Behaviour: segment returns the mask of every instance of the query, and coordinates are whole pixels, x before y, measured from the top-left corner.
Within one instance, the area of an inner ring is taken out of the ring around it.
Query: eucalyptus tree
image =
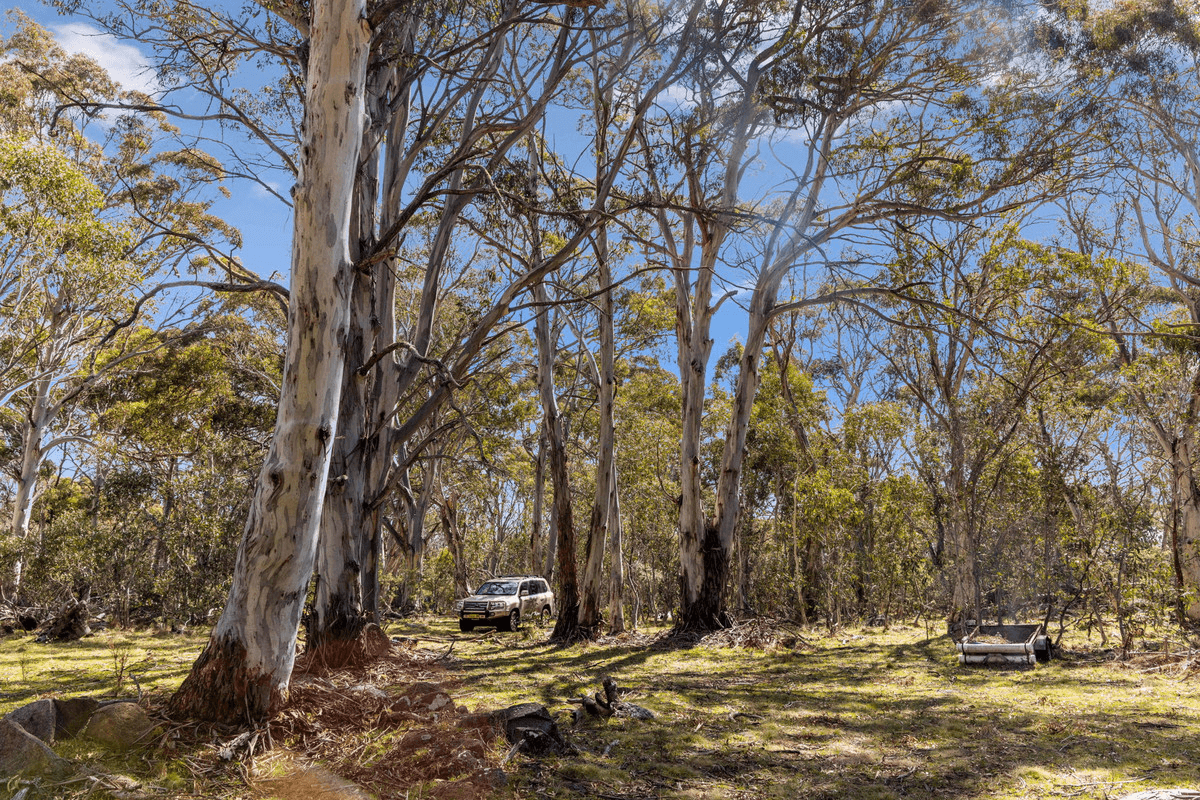
[[[910,300],[895,313],[896,324],[880,347],[900,395],[923,425],[912,444],[915,467],[931,493],[938,538],[934,552],[945,558],[949,572],[949,623],[959,626],[966,619],[980,619],[983,598],[981,546],[988,523],[988,509],[996,506],[1008,480],[1015,479],[1023,443],[1030,433],[1032,409],[1045,399],[1048,386],[1061,386],[1061,374],[1095,359],[1094,340],[1069,322],[1087,308],[1086,297],[1070,276],[1075,259],[1057,249],[1021,241],[1012,222],[987,229],[955,229],[952,236],[898,230],[895,262],[890,267],[896,280],[913,284]]]
[[[1200,448],[1197,425],[1200,397],[1194,380],[1195,367],[1188,355],[1200,315],[1195,293],[1200,280],[1194,264],[1200,199],[1200,154],[1195,147],[1200,130],[1200,24],[1193,9],[1183,4],[1135,2],[1116,5],[1084,4],[1072,8],[1053,6],[1043,22],[1040,39],[1050,56],[1066,67],[1066,75],[1093,100],[1102,123],[1097,130],[1113,170],[1105,190],[1122,198],[1103,212],[1112,221],[1100,226],[1094,219],[1099,203],[1089,211],[1079,204],[1068,212],[1081,252],[1098,260],[1109,279],[1097,280],[1120,362],[1145,380],[1124,381],[1125,395],[1158,448],[1178,501],[1179,524],[1173,547],[1187,618],[1200,621]],[[1139,262],[1151,268],[1142,280],[1161,290],[1156,299],[1152,289],[1128,303],[1114,280]],[[1166,335],[1161,341],[1177,358],[1154,346],[1153,340],[1139,345],[1140,336],[1153,330]],[[1116,271],[1102,266],[1115,261],[1132,262]]]
[[[505,277],[490,281],[491,307],[480,307],[471,324],[448,334],[440,318],[448,296],[461,290],[462,273],[454,274],[451,263],[473,264],[458,233],[474,229],[477,253],[510,249],[495,234],[504,229],[487,222],[495,207],[520,208],[538,195],[526,195],[515,148],[537,149],[535,128],[564,91],[575,68],[616,51],[644,50],[648,33],[666,26],[667,13],[645,14],[636,5],[607,11],[579,4],[529,13],[517,4],[505,2],[497,15],[484,8],[452,5],[416,22],[404,41],[424,58],[387,57],[381,65],[412,64],[414,72],[403,76],[377,105],[390,126],[371,145],[383,149],[379,192],[370,180],[361,184],[360,219],[368,221],[360,237],[361,261],[380,276],[366,292],[373,298],[388,297],[387,277],[408,254],[400,240],[420,213],[431,213],[433,236],[420,254],[419,288],[407,322],[390,331],[385,324],[362,338],[361,365],[347,379],[377,386],[367,405],[365,448],[356,446],[360,434],[346,426],[339,441],[345,451],[374,453],[369,481],[355,481],[347,472],[345,517],[352,520],[354,508],[377,508],[396,480],[387,459],[399,448],[415,459],[430,416],[466,381],[497,327],[517,300],[551,272],[573,259],[600,222],[633,137],[618,142],[587,187],[567,188],[565,196],[550,201],[558,214],[564,202],[573,219],[571,229],[535,255],[484,268],[503,268]],[[332,620],[327,627],[347,639],[357,631],[354,578],[370,560],[349,557],[357,549],[347,543],[326,561],[344,577],[319,582],[337,584],[338,601],[318,595],[316,614]],[[340,531],[359,531],[358,542],[379,541],[378,514],[363,523],[338,526]],[[668,79],[652,73],[651,90],[661,91]],[[634,119],[644,113],[648,99],[628,111]],[[349,541],[354,535],[331,533],[328,542]],[[366,211],[377,196],[383,199],[379,212]],[[457,33],[448,42],[445,35],[448,21]],[[346,421],[364,415],[346,408]],[[443,330],[440,348],[434,347],[438,330]],[[362,494],[349,488],[362,483]]]
[[[42,465],[53,450],[83,439],[88,433],[68,411],[104,370],[104,338],[111,328],[109,316],[126,314],[143,274],[122,257],[128,245],[128,231],[99,218],[103,195],[67,158],[52,148],[4,138],[0,143],[0,170],[6,176],[0,215],[0,258],[13,277],[0,299],[6,330],[0,344],[11,362],[3,413],[4,427],[11,430],[18,455],[12,474],[14,485],[11,526],[7,532],[13,543],[13,563],[0,584],[0,593],[12,597],[20,590],[29,525]],[[146,351],[135,343],[124,349],[118,341],[112,352],[132,358]]]
[[[124,114],[99,125],[82,113],[62,110],[75,102],[103,103],[129,97],[93,61],[64,53],[43,28],[20,16],[17,30],[0,44],[5,57],[0,77],[7,99],[0,124],[5,160],[4,209],[0,264],[0,308],[7,322],[0,353],[0,405],[7,406],[20,455],[12,475],[16,487],[11,535],[19,542],[25,540],[41,464],[57,447],[86,444],[92,432],[77,411],[85,398],[99,383],[163,343],[138,326],[155,310],[154,326],[164,331],[187,313],[187,303],[169,292],[182,276],[201,276],[225,257],[221,249],[238,241],[237,232],[209,213],[210,202],[196,196],[215,179],[211,163],[195,151],[162,149],[165,130],[159,122]],[[4,582],[11,592],[19,588],[22,557],[18,552],[13,573]]]
[[[354,183],[362,139],[370,33],[364,1],[339,3],[317,0],[312,5],[305,88],[305,109],[295,201],[287,349],[274,434],[255,489],[238,555],[229,598],[205,648],[170,704],[175,712],[203,718],[257,721],[272,711],[286,692],[295,655],[295,643],[306,590],[311,577],[329,463],[336,429],[345,361],[339,349],[347,330],[352,273],[351,230]]]
[[[722,596],[738,520],[738,495],[748,427],[767,332],[774,316],[857,290],[828,258],[827,249],[855,228],[866,231],[883,219],[914,220],[923,215],[966,219],[1008,202],[1000,196],[1010,187],[1037,180],[1041,191],[1054,191],[1056,169],[1069,153],[1066,121],[1073,106],[1061,87],[1040,85],[1015,67],[1012,24],[994,6],[971,3],[894,3],[884,1],[794,5],[781,14],[767,3],[721,3],[707,7],[700,63],[680,86],[683,101],[646,140],[644,168],[658,230],[648,249],[676,278],[678,362],[683,384],[682,493],[680,528],[682,591],[681,628],[711,629],[727,622]],[[713,314],[734,296],[746,304],[748,324],[711,514],[705,508],[699,447]],[[750,199],[746,176],[764,151],[791,148],[773,163],[781,184]],[[793,274],[808,275],[798,285],[830,289],[813,296],[780,297],[784,278]],[[902,197],[895,191],[906,184],[915,189]]]

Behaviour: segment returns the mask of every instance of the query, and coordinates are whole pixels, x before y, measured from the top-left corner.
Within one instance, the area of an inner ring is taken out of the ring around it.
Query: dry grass
[[[1032,668],[960,669],[950,639],[917,628],[870,629],[831,635],[761,621],[699,640],[671,640],[656,628],[562,649],[546,642],[547,629],[461,635],[448,619],[392,625],[406,643],[378,661],[348,669],[315,669],[296,679],[289,706],[270,726],[271,751],[222,763],[213,742],[233,735],[210,728],[172,729],[155,754],[115,760],[76,742],[65,752],[141,782],[143,797],[297,798],[316,800],[341,777],[367,789],[378,798],[562,797],[643,798],[991,798],[1114,798],[1147,788],[1200,787],[1200,684],[1200,653],[1180,637],[1139,644],[1139,651],[1125,661],[1068,635],[1066,658]],[[545,703],[568,726],[570,699],[597,689],[603,676],[614,675],[629,701],[655,711],[655,720],[590,720],[566,731],[579,753],[536,760],[519,754],[503,765],[508,785],[501,787],[496,770],[508,750],[478,713],[530,700]],[[111,642],[90,640],[72,645],[39,645],[23,638],[0,640],[0,675],[8,707],[40,696],[111,692],[117,672]],[[127,633],[120,641],[146,682],[164,692],[182,678],[203,640]],[[41,788],[29,797],[82,797],[87,784]],[[89,797],[117,796],[103,787],[93,787]]]
[[[788,648],[793,631],[754,632],[770,649],[720,646],[747,641],[746,631],[721,634],[697,641],[646,640],[661,632],[644,632],[627,643],[614,639],[572,648],[555,648],[535,634],[464,638],[455,665],[483,705],[501,706],[532,700],[565,711],[568,699],[593,688],[609,673],[632,692],[627,698],[658,713],[655,721],[615,720],[585,723],[568,735],[581,750],[580,756],[537,760],[518,757],[519,768],[510,775],[520,797],[807,798],[1112,798],[1152,787],[1200,787],[1200,764],[1194,755],[1200,729],[1200,696],[1185,649],[1138,656],[1124,663],[1069,637],[1067,658],[1029,669],[959,668],[948,636],[929,638],[924,630],[902,627],[845,632],[834,637],[807,630]],[[439,639],[454,635],[439,621],[427,633]]]

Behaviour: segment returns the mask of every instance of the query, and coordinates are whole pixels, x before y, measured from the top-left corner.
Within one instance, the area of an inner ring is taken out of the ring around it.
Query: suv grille
[[[468,601],[464,603],[463,611],[472,611],[470,612],[486,611],[487,607],[487,603],[482,601]]]

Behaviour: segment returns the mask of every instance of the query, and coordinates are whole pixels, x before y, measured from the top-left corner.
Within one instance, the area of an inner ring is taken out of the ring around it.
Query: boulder
[[[21,707],[7,714],[5,718],[21,726],[26,732],[44,742],[50,744],[54,742],[57,717],[54,701],[50,699],[41,699]]]
[[[81,734],[98,742],[113,750],[120,751],[148,745],[158,733],[158,729],[143,709],[134,702],[119,702],[99,707],[91,716]]]
[[[100,705],[98,701],[90,697],[78,697],[64,700],[55,699],[53,702],[56,712],[55,737],[60,740],[73,738],[81,732]]]
[[[70,763],[56,755],[43,741],[27,732],[23,727],[9,718],[0,718],[0,780],[6,780],[17,775],[42,773],[47,771],[60,772],[69,772]]]

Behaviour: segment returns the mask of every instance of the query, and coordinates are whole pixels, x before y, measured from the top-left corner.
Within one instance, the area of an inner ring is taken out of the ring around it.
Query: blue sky
[[[214,212],[242,231],[243,247],[236,254],[247,268],[264,277],[273,277],[286,285],[289,267],[292,218],[290,209],[260,186],[248,181],[238,181],[227,185],[233,195],[228,200],[214,194]],[[117,40],[83,17],[64,17],[37,0],[17,0],[8,7],[20,9],[53,32],[58,43],[69,51],[85,53],[93,58],[124,86],[153,94],[158,86],[149,60],[137,45]],[[725,352],[732,341],[744,338],[745,320],[737,298],[728,298],[713,322],[712,363]],[[563,119],[550,137],[569,149],[579,140],[574,119]],[[765,163],[752,167],[745,183],[760,192],[774,176]],[[661,354],[664,366],[674,371],[674,347],[669,345]],[[103,11],[107,4],[101,0],[91,0],[90,7]],[[276,185],[275,189],[286,196],[289,186]],[[745,281],[746,275],[730,275],[734,281]],[[725,285],[717,293],[718,297],[733,286]],[[6,32],[12,26],[3,22]],[[779,145],[786,151],[788,144]]]
[[[249,182],[240,181],[228,184],[232,198],[215,197],[213,209],[216,214],[241,230],[244,246],[237,254],[247,268],[264,277],[275,274],[278,280],[286,285],[289,266],[292,219],[289,208],[260,187]],[[40,2],[17,0],[6,8],[20,10],[51,31],[64,49],[89,55],[124,86],[154,93],[157,83],[148,60],[136,46],[102,33],[94,23],[81,17],[65,17]],[[11,24],[5,19],[0,22],[6,34],[11,31]],[[93,7],[104,8],[104,3],[92,3]]]

